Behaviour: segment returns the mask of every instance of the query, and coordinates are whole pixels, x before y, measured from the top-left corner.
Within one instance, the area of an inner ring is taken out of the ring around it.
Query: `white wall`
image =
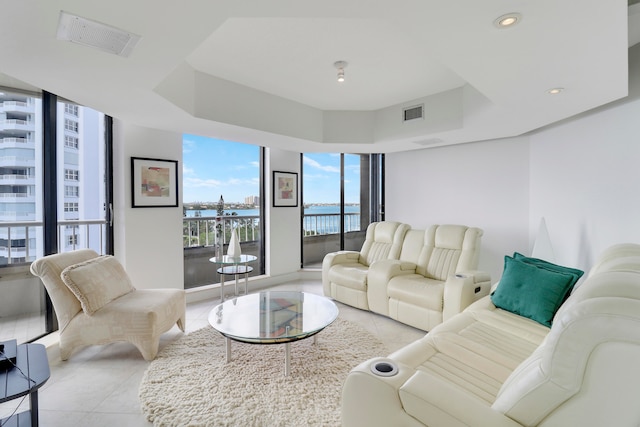
[[[300,241],[301,224],[300,211],[300,193],[298,193],[298,207],[273,207],[272,199],[273,195],[272,176],[272,171],[293,172],[298,173],[298,191],[300,190],[301,177],[300,172],[300,153],[270,148],[266,150],[265,169],[265,202],[266,210],[265,214],[266,242],[266,274],[273,277],[282,276],[283,280],[294,278],[293,274],[297,273],[300,269],[301,250]]]
[[[640,101],[636,98],[572,120],[531,136],[531,227],[535,226],[534,222],[544,215],[557,262],[588,269],[599,254],[610,245],[623,242],[640,242]]]
[[[528,189],[529,183],[529,146],[527,137],[515,138],[390,154],[386,155],[386,219],[404,222],[417,229],[425,229],[434,224],[461,224],[482,228],[484,232],[479,268],[489,272],[494,279],[500,276],[503,265],[503,256],[516,250],[525,253],[528,249],[529,203]]]
[[[184,288],[183,267],[182,222],[182,135],[168,132],[139,127],[114,120],[114,211],[115,255],[124,266],[136,287],[141,289],[156,288]],[[132,208],[131,195],[131,156],[136,157],[178,160],[179,190],[179,206],[163,208]]]
[[[627,98],[538,131],[528,136],[387,155],[387,219],[405,222],[419,229],[435,223],[459,223],[484,228],[480,268],[490,272],[494,281],[500,279],[503,255],[518,251],[530,255],[541,218],[545,219],[556,262],[588,271],[599,254],[610,245],[623,242],[640,242],[640,44],[630,49],[630,94]]]

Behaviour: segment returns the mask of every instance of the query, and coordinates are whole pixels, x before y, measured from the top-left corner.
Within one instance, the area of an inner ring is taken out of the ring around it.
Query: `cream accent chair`
[[[493,427],[639,426],[640,422],[640,405],[636,402],[640,391],[640,257],[640,245],[622,244],[607,249],[594,265],[585,281],[577,287],[555,314],[551,328],[535,321],[496,307],[488,295],[435,328],[424,337],[398,350],[386,358],[375,358],[354,368],[345,381],[342,399],[342,423],[343,427],[376,426],[416,426],[445,427],[460,426]],[[375,365],[383,368],[379,374],[372,372]]]
[[[426,230],[411,229],[406,233],[399,259],[381,261],[372,266],[369,273],[368,302],[370,310],[390,317],[403,323],[428,331],[443,321],[460,312],[469,305],[489,293],[491,286],[490,277],[488,273],[477,270],[483,231],[479,228],[460,225],[433,225]]]
[[[71,252],[50,255],[36,260],[31,265],[31,272],[42,280],[52,301],[58,319],[60,342],[60,356],[62,360],[67,360],[75,349],[84,346],[102,344],[118,341],[128,341],[138,348],[145,360],[153,360],[158,353],[160,335],[170,329],[175,323],[184,333],[185,327],[185,291],[177,289],[153,289],[137,290],[132,286],[126,273],[114,257],[100,256],[93,250],[85,249]]]
[[[410,229],[409,225],[391,221],[373,222],[367,228],[365,240],[360,251],[340,251],[327,254],[324,258],[322,268],[322,279],[324,295],[328,296],[336,300],[361,309],[368,310],[367,284],[367,275],[370,267],[377,261],[387,259],[398,259],[405,234]]]

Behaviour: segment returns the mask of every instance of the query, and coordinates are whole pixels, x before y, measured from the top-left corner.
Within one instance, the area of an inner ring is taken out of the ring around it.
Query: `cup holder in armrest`
[[[371,363],[370,368],[372,372],[376,375],[386,377],[394,376],[398,373],[398,369],[397,364],[393,361],[389,359],[384,359],[382,360],[377,360]]]

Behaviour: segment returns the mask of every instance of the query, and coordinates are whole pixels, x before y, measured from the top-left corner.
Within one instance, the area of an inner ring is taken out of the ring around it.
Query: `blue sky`
[[[217,201],[221,194],[227,202],[244,202],[245,197],[259,195],[259,147],[250,145],[185,134],[183,138],[183,203]],[[340,183],[339,154],[325,153],[311,153],[304,156],[304,203],[338,203]],[[359,156],[347,155],[345,159],[345,199],[347,203],[358,203],[359,181]]]

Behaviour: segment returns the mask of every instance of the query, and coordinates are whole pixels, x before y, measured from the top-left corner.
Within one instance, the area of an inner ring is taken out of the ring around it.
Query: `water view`
[[[331,234],[338,233],[340,229],[340,212],[339,205],[332,205],[325,204],[321,205],[312,205],[306,206],[304,210],[303,227],[305,231],[305,235],[312,235]],[[347,232],[360,230],[360,205],[345,205],[345,229]],[[239,218],[246,217],[257,217],[259,214],[259,209],[225,209],[225,217],[234,216]],[[185,218],[189,219],[198,217],[209,218],[217,216],[217,211],[212,209],[207,209],[203,210],[187,210],[185,213]]]
[[[304,215],[338,214],[340,213],[339,205],[310,205],[304,208]],[[187,218],[198,216],[205,217],[213,217],[217,216],[217,211],[213,209],[211,210],[187,210],[185,214]],[[225,215],[235,213],[239,216],[259,216],[259,209],[225,209]],[[345,205],[345,213],[360,213],[360,205]]]

